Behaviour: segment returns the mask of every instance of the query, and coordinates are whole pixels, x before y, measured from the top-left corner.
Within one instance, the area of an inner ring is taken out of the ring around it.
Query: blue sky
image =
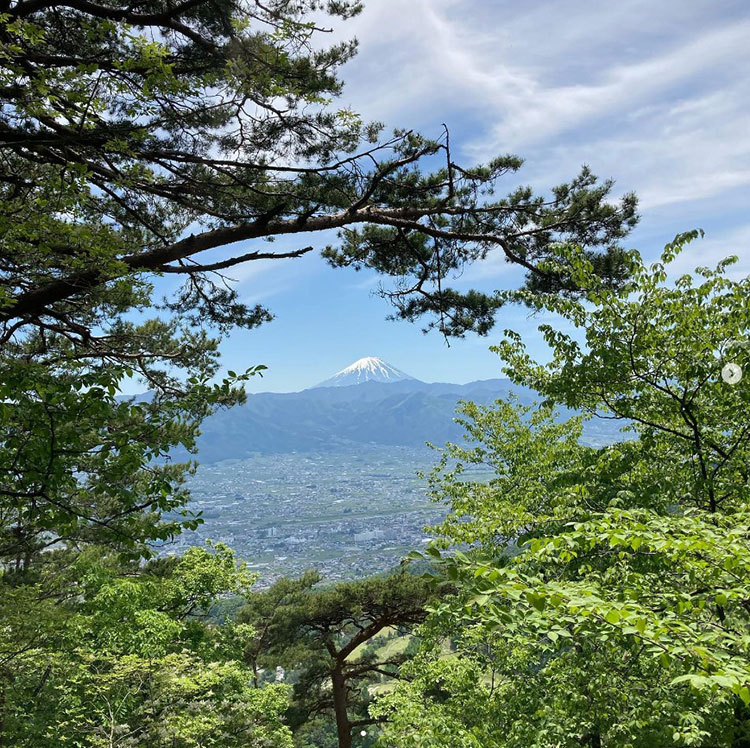
[[[443,121],[450,127],[453,154],[466,164],[511,151],[527,160],[518,180],[542,189],[573,177],[585,162],[598,176],[615,178],[617,194],[633,190],[641,198],[641,224],[625,243],[652,259],[677,232],[701,226],[708,234],[678,261],[682,272],[736,253],[741,259],[734,272],[750,273],[750,4],[745,0],[386,0],[368,0],[363,14],[335,29],[334,38],[358,37],[361,52],[340,71],[346,85],[340,104],[389,126],[413,127],[430,136],[439,136]],[[438,334],[422,335],[419,325],[385,321],[391,307],[372,293],[378,283],[374,275],[328,268],[316,253],[294,261],[254,263],[232,270],[242,298],[267,305],[277,318],[259,330],[234,332],[221,346],[225,368],[239,370],[260,362],[270,367],[263,380],[253,383],[249,391],[294,391],[313,385],[362,356],[377,356],[422,380],[462,382],[501,376],[499,361],[488,349],[508,326],[521,332],[541,352],[535,321],[520,309],[503,311],[493,334],[452,342],[449,348]],[[454,285],[489,290],[515,284],[521,276],[498,256],[467,271]],[[305,237],[305,242],[324,247],[331,237]],[[298,246],[278,240],[274,249]]]

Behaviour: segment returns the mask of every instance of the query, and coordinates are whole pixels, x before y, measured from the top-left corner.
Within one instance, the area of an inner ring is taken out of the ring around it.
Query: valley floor
[[[190,483],[193,500],[190,508],[202,510],[205,523],[195,532],[187,532],[164,549],[168,553],[178,553],[189,545],[201,544],[207,539],[226,542],[259,573],[261,587],[284,575],[293,575],[315,567],[329,580],[358,578],[394,567],[409,551],[423,547],[429,537],[424,528],[440,520],[444,511],[426,497],[426,481],[417,477],[417,470],[428,470],[437,460],[437,453],[426,448],[394,447],[370,445],[353,452],[302,453],[263,455],[200,466]]]

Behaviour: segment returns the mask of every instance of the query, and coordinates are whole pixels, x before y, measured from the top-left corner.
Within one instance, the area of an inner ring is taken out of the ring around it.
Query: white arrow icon
[[[721,375],[723,380],[729,384],[737,384],[742,378],[742,369],[737,363],[728,363],[722,368]]]

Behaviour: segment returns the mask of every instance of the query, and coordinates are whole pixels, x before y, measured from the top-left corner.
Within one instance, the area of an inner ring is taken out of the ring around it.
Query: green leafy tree
[[[180,561],[142,563],[160,544],[201,521],[185,507],[188,496],[182,485],[187,467],[166,460],[170,446],[192,447],[201,417],[218,404],[235,402],[241,394],[230,382],[209,386],[196,360],[196,376],[177,399],[164,390],[142,403],[119,399],[116,394],[126,370],[115,366],[93,366],[64,360],[52,368],[39,361],[19,360],[5,367],[0,424],[0,519],[0,622],[0,740],[4,745],[41,746],[71,741],[78,745],[245,745],[247,737],[267,732],[272,745],[289,739],[279,720],[286,706],[286,693],[250,693],[251,673],[243,666],[240,648],[236,658],[207,644],[217,637],[198,615],[215,595],[244,593],[250,577],[237,571],[226,549],[216,556],[193,550]]]
[[[476,448],[450,447],[432,482],[436,499],[449,501],[454,513],[441,528],[448,543],[474,543],[445,560],[445,573],[461,594],[432,618],[434,640],[450,635],[459,647],[455,662],[434,645],[419,676],[378,708],[391,718],[384,742],[397,745],[459,745],[443,735],[448,723],[467,736],[467,745],[534,746],[745,746],[748,738],[750,665],[747,575],[750,553],[747,539],[750,441],[750,398],[745,380],[730,384],[720,375],[726,362],[748,368],[748,278],[735,280],[725,274],[732,260],[667,283],[666,267],[695,231],[667,246],[661,262],[647,268],[633,255],[629,280],[622,292],[604,288],[588,264],[575,258],[577,282],[589,289],[584,302],[549,296],[529,303],[558,312],[575,332],[562,332],[549,324],[541,328],[553,352],[549,364],[536,364],[513,332],[497,349],[514,381],[537,389],[546,402],[539,412],[522,412],[505,403],[486,410],[467,405],[467,427]],[[619,419],[634,438],[596,451],[579,446],[580,419],[557,425],[548,411],[555,404],[577,409],[587,415]],[[480,486],[462,477],[465,464],[489,463],[497,477]],[[429,695],[444,680],[459,686],[440,689],[446,706]],[[413,716],[420,699],[430,705],[421,721]],[[491,707],[492,720],[479,720],[476,715]]]
[[[262,628],[268,632],[268,661],[283,665],[295,673],[294,697],[289,722],[298,729],[309,723],[319,723],[318,716],[332,716],[335,721],[337,741],[340,748],[352,748],[352,732],[379,721],[367,714],[367,707],[371,699],[369,687],[382,678],[393,679],[399,677],[400,668],[409,655],[402,652],[387,654],[365,646],[387,629],[406,634],[425,618],[427,601],[433,593],[425,579],[400,570],[395,574],[339,583],[329,588],[311,589],[316,577],[307,575],[299,580],[281,580],[275,587],[259,594],[262,600],[254,601],[250,596],[248,607],[238,613],[238,620],[248,622],[259,632]]]
[[[259,684],[261,672],[264,668],[275,668],[277,664],[277,656],[275,649],[282,632],[288,625],[288,616],[290,610],[304,603],[312,587],[321,581],[320,575],[315,571],[307,571],[298,578],[282,578],[266,590],[255,592],[247,598],[244,605],[238,611],[236,617],[238,622],[247,623],[253,627],[254,634],[245,646],[244,659],[252,667],[255,685]]]
[[[262,259],[299,257],[313,247],[278,252],[260,247],[234,249],[237,243],[341,229],[339,244],[325,251],[332,264],[372,268],[398,280],[390,293],[401,316],[411,319],[430,311],[446,334],[488,329],[500,300],[476,292],[460,293],[445,286],[447,275],[494,250],[528,270],[530,287],[574,291],[569,272],[551,273],[542,267],[545,258],[559,257],[559,241],[580,243],[603,277],[616,284],[625,270],[617,242],[635,222],[635,199],[628,195],[618,204],[607,203],[612,183],[600,183],[586,170],[545,198],[524,187],[497,201],[490,197],[499,179],[522,164],[515,156],[501,156],[482,166],[467,168],[453,161],[447,136],[433,141],[406,130],[381,139],[379,125],[364,124],[353,112],[332,106],[342,87],[335,71],[356,52],[354,42],[320,48],[324,15],[346,19],[361,10],[359,2],[194,0],[178,3],[153,0],[133,6],[104,2],[26,0],[0,5],[0,94],[5,102],[0,119],[0,236],[4,257],[0,270],[0,320],[4,344],[28,328],[61,334],[76,345],[112,355],[128,345],[129,335],[101,334],[123,308],[151,302],[148,274],[171,274],[186,281],[167,306],[195,322],[252,326],[270,318],[264,308],[244,306],[219,273],[240,263]],[[444,167],[422,172],[418,164],[441,157]]]
[[[4,670],[2,744],[35,748],[65,744],[90,747],[173,746],[181,748],[213,746],[291,746],[291,733],[282,721],[289,694],[282,684],[260,689],[252,687],[252,673],[241,660],[246,639],[254,632],[241,625],[207,627],[203,619],[218,595],[246,594],[254,579],[224,545],[213,549],[191,548],[183,557],[156,560],[141,568],[133,562],[127,570],[114,558],[94,547],[63,562],[58,553],[51,564],[68,564],[64,572],[76,588],[77,599],[58,597],[41,602],[32,598],[28,609],[28,587],[13,587],[3,601],[2,652],[13,650],[13,655],[4,657]],[[24,624],[27,644],[19,651],[18,629]],[[58,582],[60,569],[50,575]]]
[[[182,446],[192,450],[201,418],[215,406],[237,402],[241,393],[227,381],[218,386],[196,381],[179,400],[158,394],[148,401],[135,402],[116,397],[126,371],[113,367],[91,370],[83,364],[51,368],[40,362],[8,363],[0,390],[2,418],[0,426],[0,560],[15,573],[30,572],[43,551],[67,546],[98,545],[137,555],[148,554],[151,543],[168,539],[184,528],[195,527],[197,517],[183,508],[188,497],[182,486],[188,466],[165,461],[171,447]]]

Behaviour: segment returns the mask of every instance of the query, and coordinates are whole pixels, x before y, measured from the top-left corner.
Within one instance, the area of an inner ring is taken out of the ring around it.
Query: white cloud
[[[636,189],[645,210],[672,203],[695,202],[750,185],[750,114],[747,103],[750,92],[750,16],[738,2],[622,0],[598,4],[587,0],[559,2],[490,3],[479,0],[370,0],[362,16],[341,29],[341,36],[356,34],[361,42],[361,55],[343,71],[349,83],[343,99],[369,118],[418,127],[437,135],[442,121],[451,124],[454,142],[468,160],[481,160],[501,152],[514,151],[531,160],[521,178],[544,186],[571,176],[582,162],[589,163],[598,174],[615,176],[624,189]]]
[[[491,130],[489,140],[482,138],[481,145],[475,142],[474,150],[490,150],[523,148],[549,138],[558,137],[571,128],[591,125],[593,121],[603,119],[608,121],[617,116],[622,118],[619,124],[626,126],[632,122],[630,115],[634,107],[662,102],[669,107],[670,89],[699,75],[703,76],[715,66],[746,57],[747,39],[750,35],[750,21],[710,32],[675,49],[640,62],[629,64],[616,63],[602,69],[599,80],[586,84],[573,82],[545,86],[543,79],[528,75],[523,86],[517,85],[516,90],[505,91],[503,78],[498,79],[491,90],[494,109],[501,118]],[[475,65],[481,65],[481,61],[474,60]]]

